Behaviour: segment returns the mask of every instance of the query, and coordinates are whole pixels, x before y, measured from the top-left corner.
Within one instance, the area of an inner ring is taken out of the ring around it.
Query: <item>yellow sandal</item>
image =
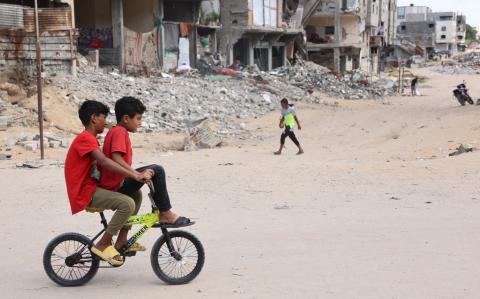
[[[106,248],[102,251],[99,250],[99,249],[94,246],[92,246],[91,251],[93,253],[99,257],[103,260],[109,263],[110,265],[115,266],[119,266],[123,265],[124,261],[115,259],[115,257],[120,256],[120,253],[116,250],[114,246],[111,245]]]
[[[130,246],[127,250],[126,252],[133,252],[142,251],[146,251],[146,247],[137,242],[136,242]]]

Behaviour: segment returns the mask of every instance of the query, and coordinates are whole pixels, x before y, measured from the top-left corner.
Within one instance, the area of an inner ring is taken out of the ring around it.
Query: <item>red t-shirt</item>
[[[68,151],[65,163],[65,177],[68,195],[70,202],[72,214],[75,214],[85,209],[90,202],[93,195],[97,191],[98,181],[91,177],[94,159],[90,153],[95,150],[99,149],[99,145],[98,141],[94,135],[88,131],[84,131],[75,138]]]
[[[103,148],[103,152],[105,156],[111,159],[113,153],[117,152],[122,154],[123,159],[130,167],[132,164],[132,148],[131,143],[128,132],[125,128],[120,126],[117,126],[110,129],[105,138]],[[120,174],[114,173],[105,169],[100,169],[101,174],[100,185],[102,188],[113,191],[117,191],[125,178],[126,177]]]

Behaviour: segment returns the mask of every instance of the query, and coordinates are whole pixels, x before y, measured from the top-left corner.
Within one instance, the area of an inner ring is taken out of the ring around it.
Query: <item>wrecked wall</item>
[[[17,77],[24,78],[33,76],[36,72],[36,42],[35,33],[25,31],[21,29],[15,30],[9,30],[5,29],[0,31],[0,71],[9,73]],[[46,31],[41,34],[40,43],[43,70],[48,74],[64,73],[71,72],[76,53],[76,36],[75,32],[65,31]]]
[[[43,70],[48,74],[73,72],[77,42],[77,31],[72,29],[72,17],[70,8],[43,8],[39,10],[40,44]],[[33,9],[25,7],[17,6],[17,12],[21,7],[23,14],[23,24],[17,23],[22,28],[0,28],[0,72],[9,74],[21,79],[25,79],[32,76],[36,73],[36,38],[33,13]]]
[[[342,32],[342,42],[350,45],[355,44],[360,44],[362,41],[361,37],[358,32],[360,26],[358,17],[353,16],[343,15],[341,16]],[[327,35],[325,31],[326,27],[335,27],[335,17],[324,17],[316,16],[311,19],[307,27],[314,27],[315,31],[320,37],[324,37]],[[334,34],[330,34],[333,43],[334,41]],[[307,32],[309,38],[311,33],[310,28]]]

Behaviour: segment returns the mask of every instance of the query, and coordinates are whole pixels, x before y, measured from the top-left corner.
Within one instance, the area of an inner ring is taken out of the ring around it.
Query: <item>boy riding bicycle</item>
[[[161,223],[179,226],[190,224],[190,219],[184,217],[180,217],[171,211],[171,206],[166,184],[166,175],[163,167],[156,165],[150,165],[135,170],[131,167],[133,155],[132,145],[130,140],[129,133],[135,133],[141,125],[143,113],[147,110],[140,100],[132,97],[123,97],[115,103],[115,113],[117,122],[116,126],[110,129],[105,138],[103,150],[104,155],[109,158],[128,171],[146,173],[151,176],[151,181],[155,191],[153,199],[160,212]],[[142,197],[141,189],[145,182],[136,180],[106,168],[100,167],[101,175],[100,186],[105,189],[127,195],[133,198],[138,205],[135,210],[135,215],[138,210]],[[119,235],[116,242],[120,244],[126,243],[129,227],[125,227],[120,230]],[[144,251],[146,248],[135,242],[133,246],[136,251]]]

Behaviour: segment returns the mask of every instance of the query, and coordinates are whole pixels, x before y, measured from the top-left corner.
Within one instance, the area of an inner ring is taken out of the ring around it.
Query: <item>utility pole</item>
[[[37,82],[37,89],[38,111],[38,116],[40,136],[40,142],[41,160],[45,159],[44,158],[44,151],[43,116],[42,90],[42,69],[41,60],[40,37],[40,33],[38,13],[38,7],[37,0],[35,0],[34,3],[35,28],[36,34],[36,60]]]
[[[336,74],[340,74],[341,71],[340,66],[340,47],[342,35],[342,31],[340,14],[341,10],[341,1],[343,0],[335,0],[335,42],[336,44],[334,50],[334,70],[338,73]]]

